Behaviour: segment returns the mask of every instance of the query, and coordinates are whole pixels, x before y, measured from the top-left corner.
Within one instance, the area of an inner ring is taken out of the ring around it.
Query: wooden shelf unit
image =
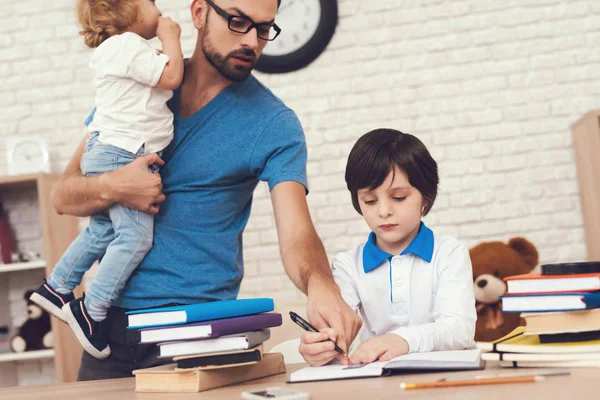
[[[58,261],[64,252],[79,233],[77,218],[72,216],[58,215],[53,208],[50,197],[53,184],[59,179],[59,175],[51,174],[31,174],[33,175],[9,176],[0,177],[0,195],[22,191],[35,190],[37,195],[40,223],[43,239],[43,259],[29,263],[8,264],[0,265],[0,273],[44,269],[46,277],[51,273],[53,267]],[[17,354],[11,353],[0,353],[0,361],[13,361],[54,357],[54,362],[57,382],[71,382],[76,381],[81,357],[81,347],[68,325],[52,317],[51,322],[54,339],[54,349]],[[13,230],[18,230],[18,226],[12,225]]]
[[[588,261],[600,261],[600,142],[600,109],[590,111],[584,115],[572,126],[573,144],[575,155],[582,213],[588,257]]]
[[[0,264],[0,274],[2,273],[22,271],[40,269],[46,269],[46,263],[43,259],[41,260],[36,260],[31,262],[27,262],[7,264]]]
[[[18,361],[33,360],[37,360],[51,358],[55,357],[55,350],[50,349],[48,350],[43,350],[31,351],[20,353],[0,353],[0,363],[7,362]]]

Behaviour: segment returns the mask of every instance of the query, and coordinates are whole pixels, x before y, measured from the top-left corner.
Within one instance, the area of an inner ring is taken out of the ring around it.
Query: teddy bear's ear
[[[527,265],[532,269],[538,264],[538,252],[536,248],[532,243],[525,239],[521,237],[516,237],[509,240],[508,245],[510,247],[518,253],[524,260]]]

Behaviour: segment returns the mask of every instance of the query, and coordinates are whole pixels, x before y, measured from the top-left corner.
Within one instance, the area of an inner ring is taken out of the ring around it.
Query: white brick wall
[[[585,259],[583,230],[569,126],[585,112],[598,106],[600,67],[600,5],[599,1],[535,0],[378,0],[339,0],[340,20],[337,32],[327,51],[307,69],[284,75],[256,75],[298,113],[306,132],[309,149],[309,203],[312,216],[330,257],[364,240],[368,229],[352,208],[342,175],[347,154],[357,138],[370,129],[387,126],[416,134],[424,141],[438,162],[441,173],[440,195],[427,221],[438,233],[456,235],[470,246],[482,240],[504,240],[517,235],[525,236],[539,247],[542,263]],[[50,141],[53,171],[62,171],[82,136],[82,122],[93,106],[93,93],[87,63],[89,52],[77,35],[72,1],[56,0],[52,2],[0,0],[0,137],[37,133]],[[242,289],[242,296],[268,295],[284,301],[301,298],[285,275],[279,257],[268,191],[263,184],[257,190],[253,212],[245,236],[246,277]],[[186,1],[158,1],[160,8],[182,24],[185,55],[189,56],[196,41]],[[0,160],[6,156],[6,144],[0,139]],[[7,170],[0,161],[0,174]]]

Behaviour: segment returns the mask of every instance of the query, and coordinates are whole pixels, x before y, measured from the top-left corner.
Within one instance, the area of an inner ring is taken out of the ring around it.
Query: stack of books
[[[525,274],[506,278],[508,293],[502,297],[502,312],[520,312],[526,323],[504,337],[489,343],[478,343],[479,348],[487,353],[481,355],[486,360],[500,360],[503,366],[514,367],[565,367],[588,366],[600,367],[600,263],[542,264],[541,274]]]
[[[140,343],[157,345],[159,349],[159,357],[173,362],[163,366],[133,371],[136,378],[136,391],[145,392],[194,392],[284,372],[285,368],[281,354],[263,354],[262,343],[270,338],[270,328],[280,326],[282,322],[281,314],[271,312],[274,308],[273,300],[266,298],[236,300],[220,301],[180,306],[133,311],[128,313],[128,328],[139,330]]]

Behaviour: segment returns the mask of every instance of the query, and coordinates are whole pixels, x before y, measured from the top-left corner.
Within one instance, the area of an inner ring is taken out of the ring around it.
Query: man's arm
[[[159,208],[158,204],[166,199],[161,192],[162,186],[160,175],[148,172],[148,166],[154,163],[161,165],[165,163],[155,154],[150,154],[139,158],[130,164],[118,170],[91,177],[83,176],[80,166],[85,147],[85,138],[76,151],[61,177],[52,189],[51,197],[55,210],[60,214],[66,214],[78,216],[88,216],[105,209],[116,203],[122,203],[129,207],[152,214],[156,214]]]
[[[323,245],[314,228],[307,205],[304,186],[297,182],[287,181],[276,185],[272,190],[271,194],[277,229],[281,256],[286,272],[295,285],[308,296],[308,302],[307,311],[309,319],[317,328],[332,327],[338,334],[338,344],[346,351],[361,327],[362,322],[358,316],[344,301],[337,286],[334,282]]]

